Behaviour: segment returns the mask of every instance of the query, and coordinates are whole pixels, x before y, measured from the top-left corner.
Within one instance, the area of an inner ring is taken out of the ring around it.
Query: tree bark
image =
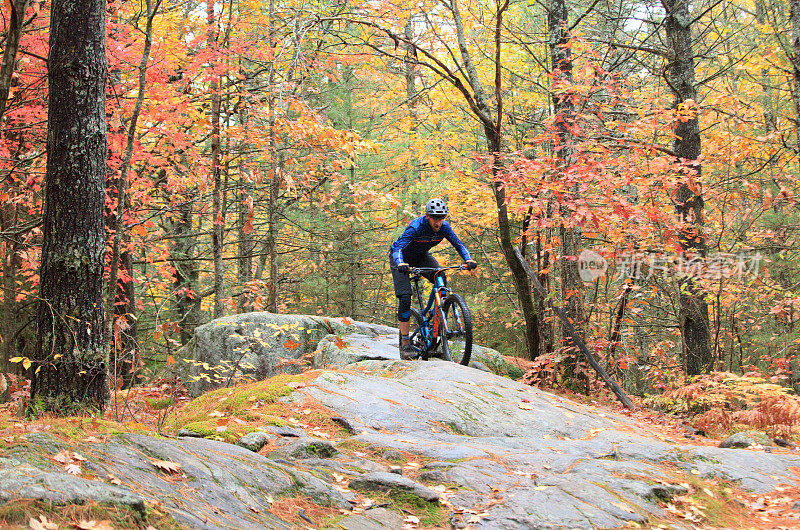
[[[501,49],[500,31],[503,23],[503,13],[508,6],[507,2],[501,5],[499,0],[496,7],[494,53],[495,65],[495,98],[498,105],[494,113],[489,106],[485,90],[478,76],[467,47],[462,20],[457,1],[453,0],[450,5],[461,55],[468,82],[474,97],[473,111],[481,123],[485,134],[488,152],[492,155],[492,186],[498,217],[498,225],[502,251],[507,264],[511,271],[521,311],[525,321],[525,337],[529,359],[535,359],[539,352],[539,327],[532,296],[531,287],[527,274],[516,257],[511,234],[511,223],[509,218],[506,191],[503,181],[504,167],[502,157],[502,109],[500,65]]]
[[[191,201],[187,200],[177,207],[177,215],[172,227],[173,238],[170,253],[175,271],[175,320],[179,323],[181,344],[186,345],[193,336],[194,328],[201,323],[201,298],[197,289],[199,274],[197,264],[194,260],[194,240],[192,233],[193,208]]]
[[[107,368],[104,362],[103,285],[105,246],[104,201],[107,148],[106,99],[105,0],[53,0],[51,13],[50,33],[47,159],[37,341],[32,368],[31,405],[35,410],[47,410],[62,414],[85,408],[102,410],[108,398]]]
[[[212,211],[212,228],[211,232],[213,261],[214,265],[213,276],[214,293],[215,299],[213,314],[214,319],[223,317],[224,312],[223,300],[225,296],[224,289],[224,271],[222,258],[224,229],[225,224],[222,200],[221,151],[220,126],[221,108],[221,97],[219,93],[219,82],[215,77],[210,81],[211,125],[211,179],[213,184]],[[207,38],[208,46],[211,50],[216,50],[217,38],[215,11],[216,1],[207,1],[208,36]]]
[[[416,142],[420,124],[419,115],[417,108],[417,85],[416,81],[418,73],[418,58],[416,48],[414,44],[413,15],[410,15],[404,29],[406,58],[405,65],[406,94],[410,125],[409,135],[410,133],[412,143]],[[409,172],[412,176],[411,182],[415,182],[422,179],[422,167],[419,157],[414,154],[409,161],[412,170]],[[412,145],[412,152],[416,152]]]
[[[800,162],[800,0],[790,0],[790,14],[792,33],[791,32],[792,46],[792,61],[793,79],[794,83],[793,88],[793,96],[795,112],[796,155]]]
[[[16,299],[17,292],[18,270],[20,265],[19,250],[20,244],[18,236],[5,236],[3,243],[3,264],[2,271],[3,275],[2,282],[3,293],[2,320],[0,324],[0,336],[2,340],[2,355],[0,359],[0,372],[9,370],[8,360],[17,355],[16,344],[16,335],[18,328],[18,314],[19,308]],[[0,229],[4,232],[9,232],[17,223],[19,210],[17,204],[8,203],[0,206]]]
[[[675,97],[675,109],[684,115],[676,121],[673,149],[677,158],[676,162],[679,172],[683,177],[675,192],[675,207],[680,226],[679,241],[680,249],[685,259],[696,256],[705,257],[707,249],[706,239],[702,230],[703,220],[702,213],[703,201],[700,183],[702,168],[698,160],[701,153],[701,147],[691,30],[691,16],[687,0],[662,0],[666,13],[665,25],[670,54],[670,63],[666,71],[666,80]],[[687,375],[706,373],[712,369],[712,354],[709,346],[710,336],[708,306],[701,291],[690,276],[680,280],[679,304],[680,310],[679,322],[684,348],[684,358]]]
[[[238,213],[239,241],[238,239],[237,281],[241,291],[237,300],[237,313],[244,313],[250,305],[250,294],[247,287],[253,279],[253,254],[255,246],[251,216],[253,211],[252,187],[246,176],[242,174],[242,168],[240,166]]]
[[[138,344],[136,340],[135,309],[135,289],[133,285],[133,277],[132,258],[129,250],[121,250],[125,235],[124,216],[125,210],[128,206],[127,183],[135,142],[136,130],[145,95],[147,66],[152,44],[153,22],[162,0],[156,0],[154,6],[152,0],[146,0],[146,21],[144,46],[138,69],[137,98],[130,118],[127,125],[126,148],[120,169],[120,176],[116,179],[117,199],[117,208],[111,219],[112,238],[108,285],[106,294],[105,337],[109,350],[107,361],[115,379],[121,378],[124,388],[130,386],[138,359]],[[119,334],[114,331],[116,318],[124,319],[127,329]],[[124,279],[119,281],[119,269],[122,268]]]
[[[571,84],[573,79],[567,4],[565,0],[551,0],[548,11],[548,21],[550,56],[553,73],[552,102],[555,118],[556,137],[557,145],[554,146],[553,153],[556,163],[563,174],[568,169],[572,152],[570,127],[574,119],[574,107],[569,89],[564,88]],[[562,224],[560,228],[561,250],[561,288],[564,311],[572,324],[580,330],[584,317],[582,290],[583,285],[578,272],[577,256],[580,244],[580,232],[578,228],[566,226]],[[563,337],[567,343],[571,344],[569,332],[562,325]],[[573,200],[578,192],[577,183],[570,186]],[[562,216],[568,216],[571,210],[562,208]]]
[[[133,255],[130,249],[129,237],[124,235],[124,249],[120,252],[119,264],[120,277],[117,282],[117,288],[114,294],[116,301],[112,318],[117,322],[124,323],[114,335],[114,358],[116,362],[114,378],[121,383],[122,388],[130,388],[136,381],[140,362],[136,308],[136,291],[133,279]]]
[[[281,165],[278,158],[277,146],[275,98],[275,68],[274,64],[270,67],[268,79],[270,92],[268,102],[270,153],[272,169],[269,182],[268,217],[268,237],[267,242],[269,265],[269,273],[267,310],[276,314],[278,295],[277,287],[278,279],[278,265],[277,250],[278,228],[278,197]],[[269,40],[270,58],[274,60],[276,44],[275,11],[275,0],[269,0]]]
[[[15,0],[11,2],[10,16],[1,66],[0,67],[0,119],[1,121],[6,109],[8,96],[11,86],[12,76],[16,66],[16,55],[18,51],[24,20],[24,16],[28,6],[29,0]]]

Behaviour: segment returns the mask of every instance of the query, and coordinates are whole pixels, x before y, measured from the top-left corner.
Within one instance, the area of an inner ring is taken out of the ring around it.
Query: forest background
[[[585,368],[562,346],[562,327],[530,285],[512,250],[517,245],[556,303],[563,306],[592,349],[631,394],[660,394],[686,383],[686,376],[722,372],[765,378],[783,393],[799,385],[798,354],[797,188],[800,145],[800,1],[665,1],[493,2],[337,2],[110,0],[107,7],[107,90],[108,152],[106,198],[107,255],[106,336],[119,380],[159,370],[191,336],[194,326],[225,315],[253,311],[334,315],[389,324],[396,321],[387,248],[432,195],[447,199],[451,223],[481,265],[477,272],[452,279],[471,305],[478,343],[534,362],[526,378],[533,383],[591,387]],[[28,370],[34,357],[47,132],[48,2],[17,0],[3,8],[4,56],[0,80],[0,234],[2,238],[2,371]],[[581,250],[594,250],[610,267],[595,281],[580,280]],[[457,259],[450,248],[437,255]]]

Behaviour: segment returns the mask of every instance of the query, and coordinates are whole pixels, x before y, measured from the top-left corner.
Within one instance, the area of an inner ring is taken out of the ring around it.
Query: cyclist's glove
[[[400,263],[397,268],[399,272],[404,273],[410,273],[411,269],[410,265],[406,263]]]
[[[465,262],[466,268],[468,270],[472,270],[476,269],[478,265],[475,261],[470,259]]]

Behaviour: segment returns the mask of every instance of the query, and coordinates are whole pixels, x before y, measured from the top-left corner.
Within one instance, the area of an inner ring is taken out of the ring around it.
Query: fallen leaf
[[[597,434],[607,429],[605,428],[598,428],[594,429],[592,429],[586,434],[588,435],[582,439],[586,440],[590,440],[597,436]]]
[[[418,524],[421,520],[417,517],[412,515],[408,515],[404,518],[404,522],[415,524]]]
[[[177,463],[168,461],[158,460],[152,460],[151,463],[157,468],[172,474],[175,473],[179,473],[181,469],[181,465]]]
[[[209,414],[210,417],[215,417],[220,418],[218,417],[223,417],[225,414],[216,410],[215,410],[210,413]]]
[[[79,464],[72,463],[65,465],[65,471],[70,474],[76,475],[80,475],[81,473],[81,468]]]
[[[35,530],[58,530],[58,524],[49,521],[45,515],[39,515],[38,519],[30,518],[29,525],[30,529]]]
[[[216,431],[219,432],[224,432],[227,430],[227,426],[230,420],[230,418],[221,418],[217,420]]]
[[[113,527],[108,520],[98,521],[93,520],[87,521],[83,520],[78,522],[73,522],[72,525],[76,528],[83,530],[113,530]]]
[[[634,513],[634,510],[629,506],[625,504],[617,502],[611,502],[612,505],[615,506],[628,513]]]
[[[110,483],[116,485],[121,485],[122,483],[121,481],[112,474],[108,474],[107,477]]]
[[[60,451],[52,457],[55,461],[60,463],[65,464],[71,461],[70,452],[68,451]]]
[[[522,402],[518,404],[518,406],[519,408],[525,410],[533,410],[534,407],[528,403]]]

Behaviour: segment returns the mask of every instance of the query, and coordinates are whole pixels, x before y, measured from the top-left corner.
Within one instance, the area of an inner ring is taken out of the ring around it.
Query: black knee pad
[[[405,294],[398,297],[398,322],[408,322],[410,318],[411,298],[411,294]]]

